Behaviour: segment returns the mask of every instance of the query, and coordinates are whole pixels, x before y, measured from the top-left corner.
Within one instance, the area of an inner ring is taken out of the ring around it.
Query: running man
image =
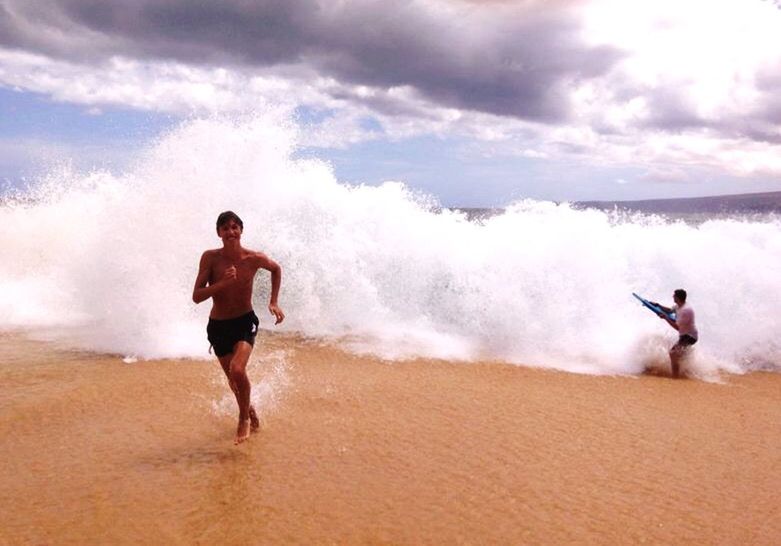
[[[239,410],[239,418],[235,442],[239,444],[249,438],[250,432],[259,429],[259,421],[254,408],[250,403],[251,386],[246,369],[260,321],[252,309],[252,293],[255,274],[261,268],[271,272],[271,294],[268,310],[276,319],[275,324],[280,324],[286,317],[277,302],[281,281],[282,267],[262,253],[243,248],[240,243],[243,227],[243,221],[232,210],[219,214],[216,225],[218,235],[222,240],[224,248],[205,251],[201,257],[199,269],[192,296],[196,304],[212,297],[212,307],[207,328],[207,336],[235,395]]]
[[[698,332],[695,323],[695,313],[691,306],[686,304],[687,292],[683,289],[678,289],[673,292],[673,297],[675,304],[672,308],[665,307],[655,302],[650,302],[661,308],[666,313],[676,312],[676,321],[671,320],[667,315],[660,313],[658,316],[664,320],[679,333],[679,339],[670,350],[669,354],[670,356],[673,378],[678,378],[680,371],[680,362],[687,354],[690,347],[694,345],[698,340]]]

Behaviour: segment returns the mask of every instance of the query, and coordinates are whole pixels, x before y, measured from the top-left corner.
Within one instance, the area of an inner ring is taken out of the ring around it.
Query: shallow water
[[[262,417],[261,431],[240,447],[232,444],[236,412],[217,361],[165,360],[124,363],[120,355],[93,354],[9,334],[0,337],[0,504],[3,514],[0,543],[18,544],[371,543],[556,543],[775,544],[781,531],[778,513],[779,467],[781,463],[781,375],[761,373],[727,377],[722,385],[652,376],[626,377],[572,375],[491,363],[459,363],[427,359],[402,363],[351,354],[329,344],[292,336],[264,335],[250,365],[254,401]]]

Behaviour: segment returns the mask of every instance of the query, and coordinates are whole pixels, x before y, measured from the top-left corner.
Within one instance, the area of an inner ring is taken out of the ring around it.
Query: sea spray
[[[250,403],[255,407],[257,414],[262,421],[276,410],[290,383],[288,372],[290,366],[288,351],[275,350],[259,356],[256,352],[250,359],[255,360],[260,360],[262,365],[258,366],[261,376],[252,388]],[[236,411],[236,398],[232,392],[228,392],[217,401],[210,399],[204,399],[211,407],[212,414],[235,417]],[[223,389],[226,382],[225,376],[215,376],[214,383]]]
[[[125,173],[54,171],[21,200],[8,199],[0,209],[0,327],[55,331],[84,348],[141,357],[208,356],[204,332],[209,303],[194,305],[190,297],[201,251],[220,246],[213,223],[221,210],[234,209],[245,221],[243,245],[265,251],[285,268],[280,302],[288,317],[281,329],[336,340],[355,351],[369,351],[388,358],[433,357],[461,360],[484,358],[591,373],[638,373],[651,361],[663,359],[675,332],[635,302],[632,291],[669,304],[673,288],[687,288],[702,337],[696,348],[695,368],[704,374],[720,369],[738,372],[758,367],[778,368],[781,358],[777,337],[781,326],[781,221],[772,216],[760,221],[724,218],[691,225],[643,215],[624,216],[545,202],[521,201],[508,206],[503,213],[472,222],[461,212],[438,209],[432,200],[395,181],[374,187],[340,184],[327,162],[296,158],[296,127],[276,114],[238,120],[214,119],[188,121],[158,140]],[[261,271],[256,280],[255,306],[266,328],[272,326],[265,313],[268,295],[268,274]]]

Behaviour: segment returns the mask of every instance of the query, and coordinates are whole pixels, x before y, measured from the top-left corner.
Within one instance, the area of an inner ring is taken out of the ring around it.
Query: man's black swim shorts
[[[691,335],[685,334],[680,336],[677,345],[682,347],[686,347],[694,345],[698,340]]]
[[[253,346],[257,332],[259,320],[253,310],[245,314],[238,317],[223,320],[209,319],[207,327],[207,337],[209,341],[214,349],[216,356],[221,357],[233,352],[235,344],[240,341],[245,341]]]

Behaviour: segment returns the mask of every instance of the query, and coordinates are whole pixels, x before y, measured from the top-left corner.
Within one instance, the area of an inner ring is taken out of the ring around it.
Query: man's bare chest
[[[225,277],[228,270],[233,267],[236,271],[236,280],[239,282],[251,282],[257,272],[257,268],[253,267],[247,259],[238,259],[234,260],[226,259],[222,257],[217,257],[212,264],[210,278],[210,282],[216,282]]]

